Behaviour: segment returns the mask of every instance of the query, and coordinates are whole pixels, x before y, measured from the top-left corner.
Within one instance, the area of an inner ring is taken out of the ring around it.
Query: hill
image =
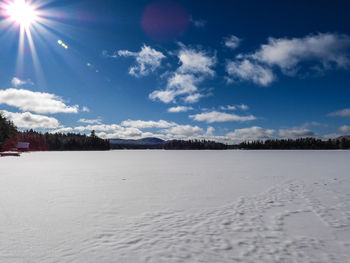
[[[163,149],[163,145],[167,142],[163,140],[158,138],[152,137],[148,137],[150,138],[144,138],[136,140],[115,139],[110,139],[110,143],[111,149]]]

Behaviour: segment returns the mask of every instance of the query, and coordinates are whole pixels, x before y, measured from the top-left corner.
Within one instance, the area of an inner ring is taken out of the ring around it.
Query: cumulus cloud
[[[28,112],[19,113],[9,112],[4,110],[0,112],[2,112],[4,116],[14,122],[15,125],[20,128],[34,129],[37,128],[50,129],[59,127],[59,121],[56,119],[52,117],[48,117],[46,116],[33,114]]]
[[[79,105],[68,106],[63,102],[61,98],[53,94],[48,93],[36,92],[31,91],[23,89],[15,89],[12,88],[4,90],[0,90],[0,104],[6,104],[10,106],[16,107],[23,111],[30,111],[38,113],[51,113],[49,114],[58,113],[78,113],[79,109]]]
[[[78,120],[78,122],[88,124],[102,124],[101,121],[103,120],[99,119],[86,119],[82,118]]]
[[[204,95],[200,93],[193,93],[195,94],[191,94],[187,96],[183,99],[185,101],[183,102],[190,103],[195,103],[199,101],[200,99],[200,98],[204,97]]]
[[[12,86],[17,88],[18,87],[25,85],[33,85],[33,83],[30,79],[26,80],[23,80],[17,77],[13,77],[11,81]]]
[[[306,137],[315,137],[316,135],[314,132],[308,129],[304,128],[293,128],[291,129],[280,129],[279,132],[279,136],[292,139]]]
[[[238,48],[241,42],[241,39],[236,36],[232,35],[224,39],[225,46],[229,48],[234,49]]]
[[[142,135],[142,131],[132,128],[124,128],[126,129],[118,130],[117,130],[111,133],[101,132],[97,132],[96,135],[101,138],[106,139],[127,139],[140,138]]]
[[[215,71],[211,68],[214,67],[216,63],[216,58],[217,57],[208,55],[206,52],[200,50],[196,50],[184,47],[180,50],[180,51],[178,55],[179,60],[181,64],[182,65],[178,68],[178,72],[188,74],[190,73],[195,74],[203,74],[211,76],[215,75]]]
[[[328,116],[337,117],[341,117],[350,119],[350,108],[345,108],[347,109],[344,109],[334,112],[328,114]]]
[[[178,96],[187,94],[191,95],[195,94],[198,90],[197,85],[201,80],[191,74],[181,74],[175,73],[175,74],[171,76],[168,80],[167,88],[164,90],[156,90],[152,92],[149,96],[152,100],[154,100],[158,99],[163,102],[166,103],[175,102],[175,98]],[[194,101],[196,100],[191,100]]]
[[[237,121],[242,122],[254,120],[256,119],[256,117],[252,115],[244,116],[240,116],[236,114],[233,114],[215,111],[210,111],[212,112],[208,112],[192,115],[188,116],[193,119],[193,120],[210,123],[219,122],[230,122]]]
[[[168,128],[176,125],[176,123],[172,122],[164,121],[166,120],[152,121],[133,120],[126,120],[128,121],[123,121],[121,124],[122,126],[131,127],[142,129],[147,128]]]
[[[349,135],[350,133],[350,126],[346,125],[339,127],[339,131],[343,134],[345,134]]]
[[[170,107],[168,110],[168,112],[173,113],[186,112],[194,109],[192,107],[184,106],[177,106],[175,107]]]
[[[258,85],[265,86],[269,86],[276,78],[273,70],[278,67],[283,74],[291,76],[297,75],[301,71],[307,74],[310,72],[315,72],[317,73],[332,69],[347,69],[350,64],[350,58],[349,54],[350,46],[350,36],[341,34],[331,33],[321,33],[310,35],[300,38],[269,38],[267,44],[261,45],[259,49],[249,54],[238,54],[235,60],[228,61],[226,65],[226,70],[228,74],[227,80],[230,84],[236,80],[243,81],[250,81]]]
[[[163,132],[173,134],[173,135],[188,136],[202,133],[203,131],[203,129],[197,126],[185,125],[177,125],[175,126],[165,130],[163,130]]]
[[[140,52],[133,52],[126,50],[119,50],[119,51],[115,53],[119,56],[127,57],[132,56],[130,57],[135,57],[136,62],[135,66],[130,67],[129,72],[129,74],[134,76],[137,77],[146,76],[153,72],[159,67],[161,66],[161,63],[165,56],[162,52],[156,50],[147,45],[143,45]]]
[[[345,68],[349,66],[350,62],[348,51],[350,47],[350,36],[332,33],[320,33],[315,35],[311,35],[301,38],[269,38],[267,44],[262,45],[260,49],[251,55],[251,58],[257,61],[273,66],[278,66],[285,72],[294,72],[297,66],[302,62],[315,62],[322,69],[328,69],[334,66],[338,68]]]
[[[267,86],[271,84],[276,78],[274,74],[271,69],[265,66],[260,65],[247,59],[242,60],[234,61],[229,61],[226,66],[226,70],[229,76],[229,79],[232,81],[238,80],[239,81],[249,81],[262,86]]]
[[[214,136],[215,128],[211,126],[209,126],[206,131],[205,136]]]
[[[275,131],[276,130],[270,129],[265,129],[261,127],[257,126],[254,126],[249,128],[237,129],[232,132],[231,132],[226,135],[231,141],[236,142],[248,141],[257,140],[265,140],[270,138],[274,135]]]
[[[216,56],[212,56],[203,51],[185,47],[184,45],[180,44],[181,48],[177,55],[179,60],[180,65],[176,71],[169,75],[166,88],[161,90],[154,90],[149,96],[150,99],[155,100],[159,100],[165,103],[176,102],[176,97],[181,96],[184,102],[191,103],[198,102],[200,98],[204,96],[198,89],[198,85],[203,82],[206,78],[215,76],[215,72],[212,68],[216,65]]]

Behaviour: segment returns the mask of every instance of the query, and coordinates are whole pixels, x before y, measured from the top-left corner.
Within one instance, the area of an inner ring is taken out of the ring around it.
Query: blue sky
[[[308,136],[330,138],[350,133],[350,33],[349,4],[345,1],[274,1],[155,1],[77,0],[39,1],[7,0],[1,2],[2,15],[0,39],[1,46],[0,59],[0,110],[21,129],[33,129],[52,132],[74,132],[89,133],[93,129],[103,138],[137,138],[155,136],[166,139],[183,138],[205,138],[233,143],[245,140],[276,138],[295,138]],[[21,16],[15,16],[24,5]]]

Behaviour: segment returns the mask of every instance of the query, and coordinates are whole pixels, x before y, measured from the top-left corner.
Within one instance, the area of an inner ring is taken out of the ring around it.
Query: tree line
[[[325,150],[346,149],[350,149],[350,142],[349,138],[343,137],[335,139],[324,140],[313,138],[287,139],[275,139],[263,141],[259,141],[243,142],[236,147],[240,149],[279,149],[283,150],[284,149],[302,149],[319,150],[323,149]]]
[[[93,150],[110,150],[110,145],[109,140],[102,139],[96,136],[95,131],[92,131],[90,135],[69,133],[65,134],[61,133],[42,133],[32,130],[22,131],[18,131],[13,122],[9,121],[0,113],[0,150],[4,151],[8,151],[15,148],[19,142],[28,142],[31,147],[27,150],[34,151],[73,151],[82,150],[86,151]]]
[[[173,140],[171,141],[167,141],[162,147],[166,150],[225,150],[229,147],[225,144],[213,141],[205,140],[186,140],[188,141],[182,140]]]

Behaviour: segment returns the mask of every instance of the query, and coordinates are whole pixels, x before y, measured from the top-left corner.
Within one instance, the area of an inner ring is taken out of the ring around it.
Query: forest
[[[92,131],[90,135],[69,133],[66,134],[58,133],[53,134],[49,133],[41,133],[33,130],[19,131],[12,122],[7,120],[0,113],[0,150],[5,151],[9,151],[16,148],[19,142],[28,142],[30,146],[29,151],[75,151],[82,150],[86,151],[101,150],[109,150],[110,148],[109,140],[105,140],[100,138],[95,135],[95,131]]]
[[[166,150],[225,150],[229,147],[226,144],[220,143],[214,141],[204,140],[173,140],[171,141],[167,141],[162,147]]]
[[[350,149],[350,141],[349,137],[344,136],[335,139],[323,140],[315,138],[311,138],[289,139],[279,139],[260,141],[243,142],[238,145],[233,147],[240,149],[252,149],[257,150],[262,149],[274,149],[279,150],[277,149],[286,150],[298,149],[309,150],[325,150],[346,149]]]

